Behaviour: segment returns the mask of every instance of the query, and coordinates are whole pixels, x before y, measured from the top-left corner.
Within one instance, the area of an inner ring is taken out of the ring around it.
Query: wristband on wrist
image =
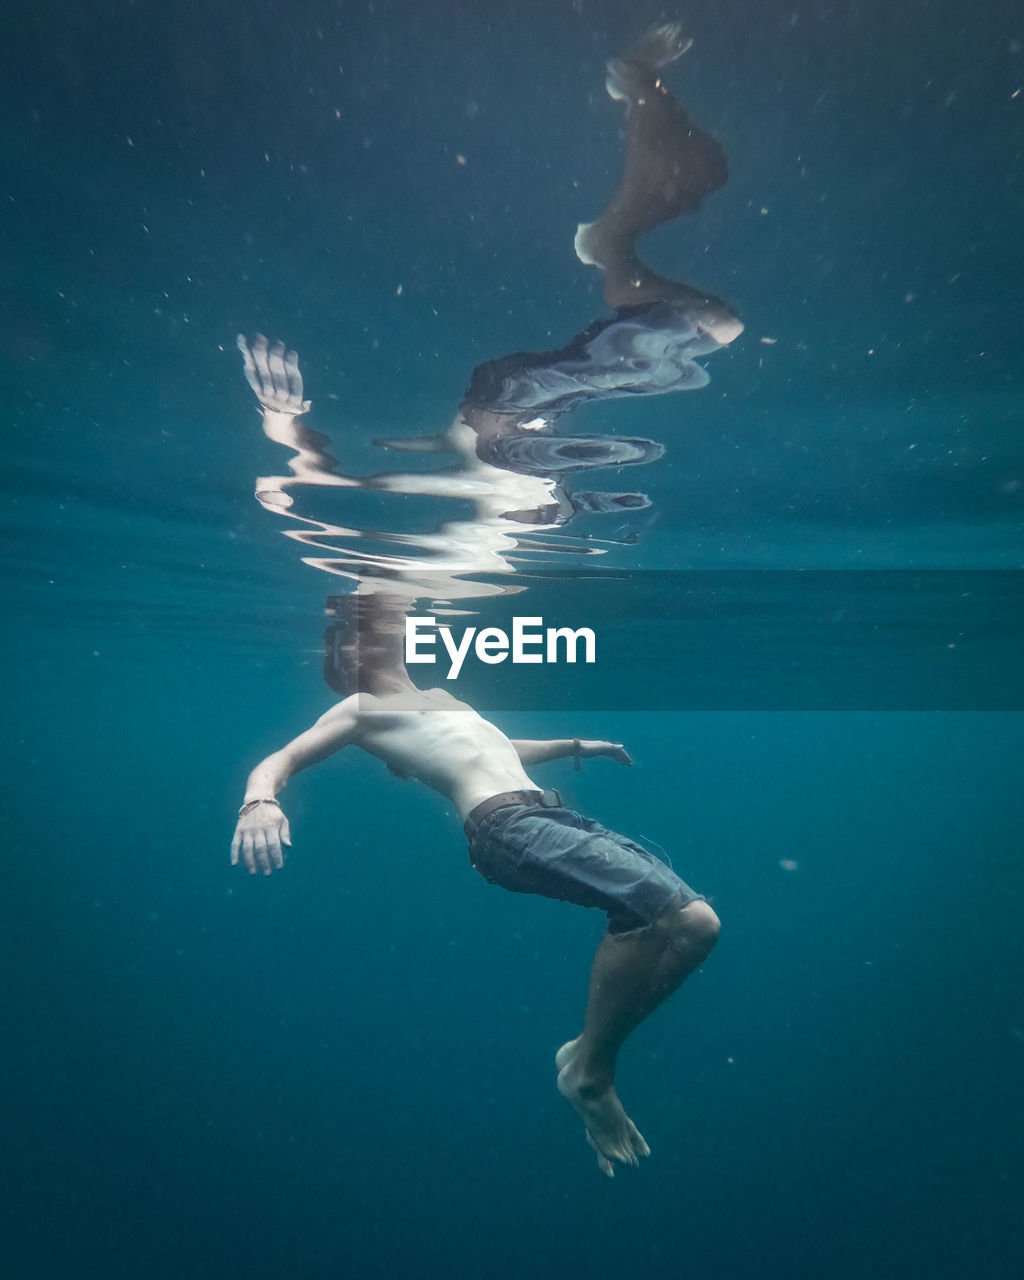
[[[279,808],[280,806],[275,798],[270,797],[266,798],[260,798],[251,800],[243,804],[237,813],[240,817],[245,815],[261,804],[271,804]]]

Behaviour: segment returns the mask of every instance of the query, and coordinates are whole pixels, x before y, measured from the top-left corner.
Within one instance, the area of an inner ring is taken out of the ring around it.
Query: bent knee
[[[711,951],[718,939],[721,929],[719,917],[709,903],[701,899],[696,899],[681,907],[673,905],[663,914],[659,922],[669,933],[674,944],[698,949],[706,954]]]
[[[697,899],[686,905],[679,914],[688,938],[692,941],[700,944],[710,951],[717,941],[721,930],[721,923],[717,914],[706,900]]]

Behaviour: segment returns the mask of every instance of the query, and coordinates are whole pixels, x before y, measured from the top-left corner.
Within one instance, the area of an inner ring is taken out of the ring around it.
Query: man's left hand
[[[615,743],[599,740],[590,741],[586,740],[580,740],[580,754],[583,759],[594,756],[605,756],[625,766],[632,765],[633,761],[631,756],[621,743]]]

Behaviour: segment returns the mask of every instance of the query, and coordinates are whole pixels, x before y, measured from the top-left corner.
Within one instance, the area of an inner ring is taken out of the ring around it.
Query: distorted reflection
[[[266,436],[292,450],[288,474],[260,478],[256,496],[264,507],[288,518],[286,535],[303,546],[305,563],[325,572],[365,582],[364,590],[380,590],[386,581],[400,597],[464,600],[502,590],[477,575],[527,574],[532,566],[577,562],[635,539],[635,533],[578,537],[569,526],[577,513],[620,515],[650,506],[646,494],[580,487],[583,473],[654,463],[665,451],[659,442],[638,437],[566,433],[561,424],[575,409],[587,403],[697,389],[709,382],[699,358],[720,349],[743,331],[740,321],[722,299],[655,274],[636,254],[638,236],[698,207],[727,177],[720,145],[694,125],[661,80],[660,71],[689,48],[676,24],[654,28],[625,56],[608,63],[607,90],[626,110],[626,156],[619,188],[597,220],[578,228],[574,245],[579,260],[603,272],[604,298],[614,314],[596,321],[557,351],[511,353],[475,368],[461,406],[446,431],[373,442],[388,451],[436,455],[445,461],[434,469],[351,474],[328,451],[328,440],[302,421],[308,410],[297,354],[262,337],[238,339],[248,381],[262,404]],[[452,513],[421,530],[383,529],[317,517],[309,493],[331,488],[424,497],[450,502]]]

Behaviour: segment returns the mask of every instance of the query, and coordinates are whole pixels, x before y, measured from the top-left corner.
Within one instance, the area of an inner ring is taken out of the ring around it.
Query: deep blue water
[[[449,807],[353,753],[295,780],[286,794],[296,844],[285,871],[264,882],[231,871],[226,850],[248,768],[330,704],[320,673],[323,595],[338,584],[306,565],[252,495],[255,476],[282,470],[282,451],[263,437],[233,342],[238,331],[279,335],[300,351],[317,426],[356,471],[376,466],[371,438],[443,429],[480,361],[561,344],[602,312],[597,282],[572,257],[572,231],[605,201],[620,166],[620,119],[603,92],[603,63],[663,11],[645,2],[447,3],[15,4],[0,55],[5,122],[0,189],[0,375],[2,379],[6,796],[0,1269],[13,1277],[611,1277],[650,1268],[703,1279],[1012,1276],[1022,1269],[1022,723],[1014,693],[866,700],[736,696],[661,711],[608,685],[573,709],[497,716],[510,733],[622,738],[637,767],[549,765],[544,777],[609,825],[656,840],[722,915],[723,939],[703,970],[639,1031],[622,1058],[621,1091],[655,1154],[606,1184],[553,1085],[552,1052],[577,1029],[598,917],[494,890],[473,874]],[[650,236],[655,265],[730,299],[747,325],[697,393],[581,411],[580,429],[659,438],[668,454],[642,477],[655,506],[628,563],[649,570],[1005,571],[1023,567],[1024,21],[1011,3],[813,6],[729,2],[681,14],[696,45],[671,78],[693,115],[726,146],[731,181],[696,215]],[[771,612],[763,643],[814,668],[806,614]],[[714,689],[730,688],[718,613],[703,645]],[[1000,671],[1014,673],[1014,612],[999,621]],[[701,654],[701,617],[687,631],[686,657]],[[899,634],[876,641],[905,661]]]

